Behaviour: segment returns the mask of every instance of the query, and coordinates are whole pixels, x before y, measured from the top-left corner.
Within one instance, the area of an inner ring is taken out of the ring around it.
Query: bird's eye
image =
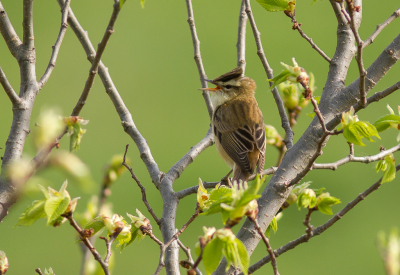
[[[230,85],[225,85],[225,88],[228,89],[232,88],[232,86]]]

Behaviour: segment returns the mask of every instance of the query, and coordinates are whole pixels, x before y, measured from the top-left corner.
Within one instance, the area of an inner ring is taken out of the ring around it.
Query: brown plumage
[[[207,80],[218,86],[215,88],[205,88],[211,92],[211,98],[213,102],[215,110],[212,118],[212,126],[217,150],[223,159],[233,171],[233,180],[247,180],[257,166],[257,173],[259,173],[264,169],[266,140],[263,116],[254,96],[256,86],[254,80],[248,77],[242,76],[243,70],[239,67],[213,80]]]

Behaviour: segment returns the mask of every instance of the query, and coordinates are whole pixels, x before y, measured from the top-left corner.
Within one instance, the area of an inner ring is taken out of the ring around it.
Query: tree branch
[[[332,226],[339,220],[359,203],[365,199],[369,195],[374,191],[380,188],[382,179],[381,177],[380,179],[365,191],[357,196],[354,200],[348,203],[343,209],[330,219],[324,224],[312,230],[312,234],[311,238],[319,235]],[[306,233],[299,238],[290,242],[274,251],[275,256],[278,257],[284,253],[294,248],[303,243],[307,242],[309,239]],[[270,256],[268,255],[253,265],[249,269],[249,273],[253,273],[264,265],[270,261]],[[397,172],[400,168],[400,165],[397,165],[396,170]]]
[[[87,247],[92,254],[94,258],[101,266],[103,270],[106,275],[110,275],[110,273],[108,267],[108,263],[102,260],[101,256],[89,240],[85,235],[83,231],[73,218],[72,213],[70,214],[65,216],[68,220],[69,221],[71,226],[77,231],[82,241]]]
[[[210,128],[207,133],[205,137],[197,144],[190,149],[188,153],[187,153],[176,163],[171,167],[167,174],[173,182],[178,178],[180,177],[180,176],[183,172],[194,160],[197,156],[207,148],[212,145],[214,144],[212,129]]]
[[[130,172],[133,179],[134,179],[141,190],[142,196],[142,200],[146,206],[148,208],[147,209],[154,219],[159,227],[161,226],[161,222],[151,207],[147,200],[145,188],[140,182],[139,180],[134,173],[132,168],[126,164],[126,157],[129,145],[130,144],[127,144],[123,159],[122,165],[126,167],[129,171]]]
[[[364,41],[363,48],[367,47],[369,45],[374,42],[375,39],[385,27],[391,23],[392,21],[400,16],[400,6],[389,18],[382,23],[378,25],[377,26],[376,30],[372,33],[370,37],[369,37]]]
[[[191,252],[190,248],[185,246],[178,238],[177,240],[178,244],[180,247],[184,252],[188,258],[187,262],[186,260],[185,262],[189,264],[192,268],[194,266],[194,262],[192,256],[191,257]],[[201,271],[196,267],[195,270],[197,275],[202,275]]]
[[[361,108],[365,108],[366,103],[365,82],[365,78],[367,73],[364,67],[362,55],[363,53],[363,42],[358,32],[358,26],[355,21],[356,19],[355,12],[361,13],[361,10],[356,10],[357,9],[354,5],[352,0],[346,0],[351,20],[349,23],[357,44],[357,52],[356,59],[359,71],[360,79],[359,83],[360,95],[360,100]],[[361,5],[359,8],[361,9]]]
[[[23,30],[23,44],[27,49],[28,50],[33,50],[34,48],[34,39],[33,18],[33,0],[23,0],[23,24],[22,22]]]
[[[258,233],[264,242],[267,248],[268,253],[271,259],[271,263],[275,275],[279,275],[277,264],[276,260],[275,255],[271,247],[268,239],[265,235],[263,231],[260,227],[257,219],[252,219],[250,216],[249,219],[253,222]]]
[[[57,39],[55,43],[52,47],[53,48],[51,57],[48,65],[45,72],[38,83],[39,89],[41,89],[45,85],[54,69],[60,48],[65,35],[66,31],[68,27],[67,21],[68,17],[68,13],[70,4],[70,0],[66,0],[64,5],[61,10],[61,25],[59,33]]]
[[[293,27],[292,28],[293,30],[297,30],[302,37],[310,44],[312,48],[316,50],[324,59],[330,63],[331,61],[331,59],[315,44],[312,39],[307,36],[303,31],[300,26],[301,26],[301,24],[297,22],[297,21],[294,15],[292,18]]]
[[[369,163],[380,160],[381,159],[388,155],[400,150],[400,144],[396,146],[387,150],[382,151],[378,154],[370,156],[362,157],[356,157],[352,154],[351,154],[344,158],[333,163],[329,163],[323,164],[314,163],[312,169],[324,169],[337,170],[339,166],[343,165],[349,162],[359,162],[368,164]]]
[[[158,189],[159,184],[164,177],[164,173],[161,172],[151,153],[150,149],[146,141],[141,134],[134,123],[130,112],[124,103],[115,86],[107,69],[104,64],[100,60],[99,67],[99,76],[120,118],[123,127],[125,131],[134,141],[139,150],[140,155],[148,170],[152,180],[152,181]],[[68,24],[74,32],[84,49],[88,57],[89,61],[93,59],[95,52],[94,48],[87,34],[81,26],[75,16],[71,8],[70,7],[68,14]],[[57,0],[61,8],[65,4],[65,0]]]
[[[243,71],[243,75],[244,74],[246,65],[245,56],[246,35],[247,15],[245,10],[246,8],[246,4],[245,0],[242,0],[241,5],[238,24],[238,37],[236,46],[237,48],[237,66],[241,67]]]
[[[11,23],[3,6],[0,0],[0,32],[4,39],[12,55],[16,58],[17,58],[18,50],[20,46],[22,43]]]
[[[95,75],[97,74],[101,58],[110,37],[114,31],[114,26],[120,11],[120,5],[119,1],[115,1],[113,8],[113,12],[105,33],[101,41],[98,45],[98,49],[94,58],[92,62],[92,65],[90,69],[88,78],[85,84],[85,86],[80,98],[72,112],[71,116],[78,116],[81,110],[85,104],[94,81]]]
[[[4,72],[0,66],[0,82],[3,88],[10,100],[14,108],[16,108],[21,102],[21,100],[14,90],[10,83],[8,81]]]
[[[194,57],[198,70],[202,87],[203,88],[207,88],[208,86],[207,82],[204,80],[208,78],[207,77],[203,66],[200,49],[200,42],[198,38],[194,20],[193,9],[191,0],[186,0],[186,2],[188,17],[187,21],[189,25],[191,33],[194,50]],[[209,93],[208,91],[203,91],[203,97],[205,101],[210,119],[212,118],[213,112],[213,108]]]
[[[251,9],[250,0],[244,0],[246,3],[246,12],[249,19],[250,24],[252,28],[257,48],[257,53],[261,61],[268,78],[271,79],[273,78],[273,71],[270,66],[265,56],[260,37],[260,33],[256,25],[253,14]],[[293,132],[290,125],[285,109],[283,102],[276,87],[274,87],[271,91],[275,100],[279,113],[281,120],[282,126],[285,131],[286,135],[286,140],[284,141],[286,145],[288,150],[293,146]],[[270,81],[270,88],[272,84]]]

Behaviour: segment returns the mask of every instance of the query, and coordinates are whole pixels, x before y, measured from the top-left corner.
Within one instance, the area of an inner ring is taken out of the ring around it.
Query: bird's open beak
[[[221,90],[221,87],[217,85],[216,86],[215,88],[203,88],[197,90],[208,91],[214,91]],[[204,79],[206,81],[215,85],[212,80]]]

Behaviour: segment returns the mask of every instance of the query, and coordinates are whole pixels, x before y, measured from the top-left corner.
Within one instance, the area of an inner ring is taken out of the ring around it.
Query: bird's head
[[[211,99],[214,107],[221,105],[230,100],[238,96],[242,95],[247,96],[245,95],[253,96],[255,91],[256,87],[255,81],[248,77],[243,76],[243,72],[242,68],[238,67],[231,71],[220,76],[212,80],[205,80],[217,86],[214,88],[204,88],[198,90],[205,90],[211,92]]]

